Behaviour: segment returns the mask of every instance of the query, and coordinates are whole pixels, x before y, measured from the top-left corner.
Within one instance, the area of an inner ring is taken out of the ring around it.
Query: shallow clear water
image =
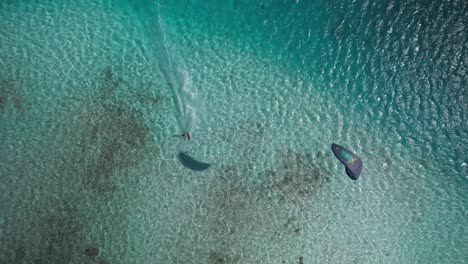
[[[365,1],[140,1],[48,1],[37,2],[25,1],[2,1],[0,5],[0,172],[0,263],[463,263],[467,257],[467,109],[466,1],[392,1],[384,4]],[[350,148],[363,159],[364,169],[359,181],[350,180],[329,149],[332,141]],[[87,247],[97,247],[100,256],[92,257],[85,254]],[[195,160],[185,164],[177,157],[182,151]],[[207,170],[197,171],[196,161],[212,164]],[[192,141],[176,136],[190,129]]]

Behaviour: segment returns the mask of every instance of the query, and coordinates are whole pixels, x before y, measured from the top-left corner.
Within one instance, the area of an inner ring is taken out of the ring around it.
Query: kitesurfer
[[[188,140],[192,139],[191,138],[189,132],[187,132],[183,134],[182,137],[183,137]]]

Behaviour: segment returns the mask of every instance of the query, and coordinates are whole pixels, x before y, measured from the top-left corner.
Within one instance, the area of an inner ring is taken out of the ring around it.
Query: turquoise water
[[[366,1],[212,1],[79,1],[5,1],[0,2],[0,179],[0,263],[386,263],[466,263],[468,181],[467,72],[467,1],[396,1],[377,3]],[[329,149],[332,142],[344,145],[362,157],[365,167],[359,181],[350,180]],[[190,170],[178,160],[180,151],[211,166],[205,171]],[[84,253],[89,246],[99,249],[99,257],[90,257]],[[192,141],[175,137],[190,129]]]

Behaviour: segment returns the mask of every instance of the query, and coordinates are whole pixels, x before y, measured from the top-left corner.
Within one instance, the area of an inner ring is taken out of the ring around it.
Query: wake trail
[[[181,132],[187,132],[193,130],[196,126],[198,107],[199,103],[197,99],[197,93],[191,84],[190,72],[185,67],[182,59],[177,56],[175,50],[171,48],[164,27],[164,23],[160,14],[160,7],[158,3],[157,9],[158,13],[157,14],[158,21],[157,26],[154,31],[158,50],[162,51],[162,53],[157,53],[157,59],[159,67],[165,78],[172,95],[172,98],[178,118],[177,119]]]

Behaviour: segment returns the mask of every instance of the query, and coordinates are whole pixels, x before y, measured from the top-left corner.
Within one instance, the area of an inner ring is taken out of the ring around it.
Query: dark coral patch
[[[90,246],[91,247],[86,248],[85,253],[86,256],[91,257],[97,257],[99,255],[99,251],[98,248]]]
[[[238,256],[232,257],[220,251],[212,251],[209,253],[208,262],[210,264],[223,264],[236,263],[240,263],[240,257]]]
[[[151,130],[146,124],[143,113],[124,99],[120,99],[116,92],[125,81],[115,76],[110,68],[103,73],[99,84],[101,91],[98,97],[91,100],[84,98],[79,108],[78,113],[74,113],[73,122],[70,129],[65,133],[67,142],[71,142],[71,156],[63,160],[65,172],[74,177],[79,177],[79,181],[83,182],[86,188],[98,192],[113,192],[133,179],[124,178],[116,179],[118,172],[138,164],[144,158],[147,148],[152,141]]]
[[[296,152],[291,150],[287,150],[282,152],[280,156],[281,160],[281,164],[278,168],[267,171],[272,182],[270,186],[271,189],[280,195],[280,201],[292,201],[294,202],[303,200],[307,196],[311,195],[319,191],[329,180],[328,174],[324,167],[319,165],[323,160],[322,154],[318,153],[314,155],[307,153]]]
[[[90,189],[101,192],[115,191],[117,187],[112,175],[118,171],[136,165],[142,157],[142,150],[145,146],[145,143],[151,139],[149,129],[145,124],[143,116],[140,112],[128,106],[109,103],[97,103],[89,105],[79,116],[77,126],[72,136],[74,144],[72,157],[65,162],[71,173],[81,175],[84,180],[85,185]]]
[[[13,103],[13,107],[23,113],[24,112],[24,108],[23,97],[21,94],[19,90],[19,85],[12,80],[0,80],[0,112],[4,112],[7,106],[7,103],[11,101]]]

